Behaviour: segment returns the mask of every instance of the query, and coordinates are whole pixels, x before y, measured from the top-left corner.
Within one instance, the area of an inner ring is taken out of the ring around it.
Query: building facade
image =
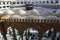
[[[17,4],[32,4],[36,5],[45,4],[60,4],[60,0],[0,0],[0,9],[9,9],[12,5]]]

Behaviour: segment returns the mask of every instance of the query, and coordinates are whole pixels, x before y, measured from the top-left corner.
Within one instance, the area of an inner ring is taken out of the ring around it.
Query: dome
[[[54,16],[48,16],[46,17],[45,18],[45,19],[54,20],[60,20],[58,17]]]
[[[9,17],[11,18],[9,19],[24,19],[26,17],[22,17],[18,15],[13,15]]]
[[[44,19],[46,18],[42,16],[38,16],[30,15],[32,16],[28,16],[27,19]]]
[[[28,15],[40,15],[39,11],[35,9],[31,10],[28,12]]]
[[[13,15],[9,17],[12,19],[16,18],[20,18],[20,16],[18,15]]]
[[[4,14],[4,12],[2,11],[0,11],[0,14]]]
[[[17,12],[16,15],[24,16],[27,15],[26,11],[22,10],[18,10],[18,14]]]
[[[9,19],[10,17],[10,15],[14,14],[14,12],[10,10],[6,10],[1,18],[2,19]]]
[[[60,10],[58,10],[55,14],[56,16],[60,18]]]
[[[5,15],[0,18],[2,19],[9,19],[10,17],[10,15]]]
[[[40,19],[44,19],[46,18],[42,16],[40,16],[36,18]]]
[[[3,13],[5,14],[9,14],[10,15],[14,14],[14,12],[10,10],[7,10]]]
[[[49,10],[46,10],[42,12],[41,15],[42,16],[47,17],[45,16],[50,16],[50,15],[54,16],[54,13],[53,12]]]

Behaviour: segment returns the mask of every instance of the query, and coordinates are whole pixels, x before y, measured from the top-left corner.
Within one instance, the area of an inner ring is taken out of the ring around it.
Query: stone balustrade
[[[46,22],[51,23],[49,22],[54,23],[60,23],[60,20],[55,20],[43,19],[1,19],[1,22],[4,21],[8,22],[6,21],[11,22],[37,22],[42,23],[40,22],[44,23],[48,23]]]

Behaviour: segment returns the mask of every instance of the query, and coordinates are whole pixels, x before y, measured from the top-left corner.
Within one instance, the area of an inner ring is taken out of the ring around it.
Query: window
[[[37,1],[36,3],[38,3]]]
[[[45,1],[42,2],[45,3]]]
[[[23,2],[20,3],[23,4]]]
[[[30,3],[29,1],[28,3]]]
[[[3,6],[3,8],[6,8],[6,6]]]
[[[53,1],[50,2],[53,3]]]
[[[8,5],[7,7],[9,7]]]
[[[19,4],[19,2],[16,3]]]
[[[23,2],[26,4],[28,2]]]
[[[12,3],[15,4],[15,2]]]
[[[2,3],[5,4],[5,2]]]
[[[46,2],[49,3],[49,1]]]
[[[54,2],[57,3],[58,3],[58,1]]]

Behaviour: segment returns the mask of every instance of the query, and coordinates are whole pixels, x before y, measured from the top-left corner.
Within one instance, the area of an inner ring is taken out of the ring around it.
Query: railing
[[[0,21],[4,21],[13,22],[40,22],[41,23],[42,22],[43,23],[45,22],[48,23],[46,22],[51,23],[49,22],[54,23],[60,23],[60,20],[55,20],[43,19],[3,19]]]

